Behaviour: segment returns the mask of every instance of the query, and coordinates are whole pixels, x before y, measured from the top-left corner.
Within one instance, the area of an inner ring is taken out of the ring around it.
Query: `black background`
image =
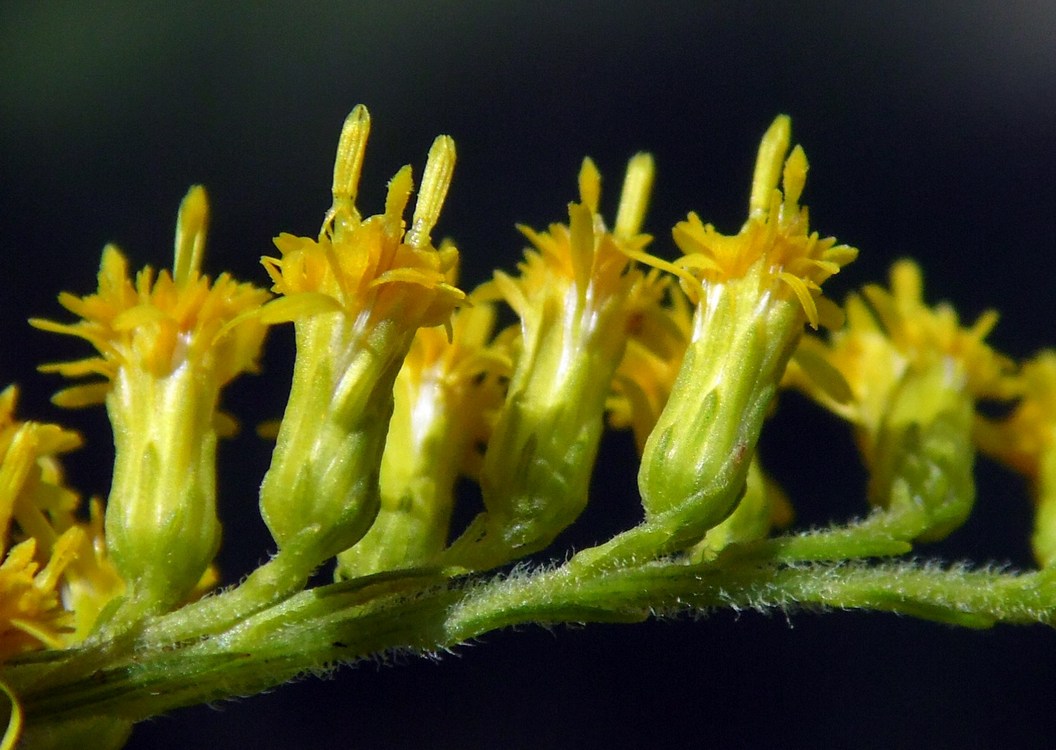
[[[327,207],[334,146],[344,115],[359,101],[370,106],[374,125],[360,194],[362,210],[381,210],[386,180],[405,162],[419,169],[436,133],[455,136],[460,162],[438,233],[454,236],[463,250],[466,287],[517,261],[522,245],[515,221],[539,227],[564,218],[582,156],[592,154],[607,180],[603,203],[612,217],[625,160],[638,149],[652,150],[659,166],[654,203],[647,222],[659,253],[674,256],[668,228],[692,209],[729,232],[742,222],[755,147],[774,114],[787,112],[812,164],[806,195],[815,228],[861,248],[861,259],[830,283],[836,298],[864,282],[882,279],[891,260],[910,254],[923,264],[929,299],[952,299],[968,320],[992,305],[1003,313],[993,343],[1019,357],[1053,341],[1052,275],[1056,248],[1056,7],[1051,3],[384,2],[350,3],[5,3],[0,11],[0,379],[23,384],[22,416],[66,421],[92,438],[69,462],[71,481],[84,492],[106,495],[111,452],[103,410],[63,414],[46,402],[59,381],[33,372],[36,363],[83,354],[84,347],[26,327],[30,314],[64,318],[53,297],[59,290],[90,292],[103,243],[116,241],[136,264],[169,264],[176,207],[190,183],[206,184],[214,211],[205,270],[265,281],[257,260],[280,230],[313,236]],[[136,728],[132,748],[173,748],[237,741],[251,747],[583,748],[604,746],[1050,747],[1056,737],[1056,633],[1040,627],[971,632],[879,614],[717,615],[708,619],[496,633],[438,662],[408,657],[393,667],[368,663],[241,701],[179,711]],[[860,514],[863,477],[843,426],[794,397],[786,397],[763,441],[764,459],[793,495],[802,526]],[[1016,478],[983,463],[978,512],[950,541],[921,551],[931,556],[1026,565],[1029,505]],[[227,580],[236,580],[271,550],[254,498],[269,452],[249,431],[222,446],[220,474],[225,546],[220,559]],[[562,544],[582,546],[634,521],[634,453],[626,434],[606,437],[591,508]],[[225,404],[248,424],[280,415],[291,359],[291,332],[279,329],[270,337],[263,378],[245,378],[226,393]]]

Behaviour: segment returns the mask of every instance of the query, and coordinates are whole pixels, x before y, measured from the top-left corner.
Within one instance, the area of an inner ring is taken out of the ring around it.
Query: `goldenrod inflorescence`
[[[741,555],[754,571],[786,564],[893,554],[952,533],[972,511],[976,449],[1028,475],[1037,504],[1034,552],[1044,569],[1056,562],[1056,353],[1044,352],[1020,367],[984,342],[998,317],[991,311],[964,328],[952,306],[924,304],[920,268],[907,259],[892,266],[890,288],[870,284],[840,307],[822,292],[827,280],[856,258],[857,250],[811,230],[802,200],[808,164],[802,147],[791,147],[790,120],[778,116],[761,141],[743,227],[725,235],[692,212],[671,231],[681,258],[665,260],[642,232],[654,177],[653,159],[638,153],[628,164],[614,222],[600,214],[601,174],[591,159],[584,160],[566,220],[542,230],[519,227],[530,244],[515,272],[501,272],[469,294],[458,288],[459,252],[451,241],[432,239],[456,164],[453,139],[440,135],[429,152],[411,219],[405,213],[415,186],[409,165],[390,180],[382,213],[364,218],[356,204],[371,118],[361,105],[348,116],[340,138],[328,213],[317,238],[281,233],[263,263],[271,288],[201,274],[208,209],[203,188],[192,187],[179,209],[172,270],[131,272],[118,248],[104,248],[96,293],[58,296],[76,322],[30,321],[35,327],[84,339],[97,354],[40,370],[94,380],[57,392],[54,403],[71,408],[105,403],[113,427],[115,456],[111,495],[82,518],[79,496],[64,483],[59,456],[80,446],[80,436],[61,427],[15,418],[16,387],[0,392],[0,660],[37,650],[112,648],[202,649],[214,641],[245,655],[272,637],[299,617],[379,617],[465,576],[493,569],[546,549],[584,510],[604,425],[632,429],[639,454],[642,523],[574,556],[550,578],[581,586],[655,564],[714,566],[718,576]],[[242,372],[254,372],[269,326],[293,322],[297,349],[292,386],[260,494],[260,510],[279,551],[240,587],[192,604],[217,582],[213,561],[220,542],[215,473],[217,440],[238,427],[219,407],[222,388]],[[773,528],[791,523],[791,503],[761,466],[756,444],[781,388],[796,388],[849,422],[870,477],[866,495],[874,511],[864,523],[764,545]],[[459,476],[479,482],[484,509],[463,529],[450,528]],[[297,599],[314,569],[332,560],[337,581],[332,612],[324,599]],[[597,600],[566,603],[547,588],[536,607],[589,616]],[[1013,404],[1008,419],[985,418],[975,410],[982,399]],[[504,302],[518,318],[512,327],[497,331],[497,307]],[[140,714],[129,713],[104,731],[120,737]],[[334,659],[340,639],[326,635],[319,663]],[[15,684],[0,681],[19,715]],[[533,611],[527,594],[508,608]]]

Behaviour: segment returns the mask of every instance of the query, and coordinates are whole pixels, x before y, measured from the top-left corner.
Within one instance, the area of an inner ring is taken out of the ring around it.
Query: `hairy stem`
[[[859,563],[801,562],[791,564],[761,558],[759,548],[730,549],[717,563],[690,565],[672,559],[587,572],[574,566],[512,572],[503,577],[449,580],[430,570],[376,576],[304,590],[216,631],[214,620],[198,639],[188,640],[184,627],[166,628],[164,618],[145,630],[57,657],[30,659],[8,670],[5,679],[21,698],[28,723],[69,721],[102,714],[135,721],[183,706],[262,691],[295,676],[395,650],[424,653],[447,649],[496,629],[526,623],[641,621],[653,614],[705,613],[716,608],[754,609],[849,608],[896,612],[969,627],[987,627],[995,623],[1050,623],[1056,620],[1056,573],[1045,571],[1018,574],[987,569],[941,568],[910,562]],[[175,631],[185,638],[179,642],[163,642],[157,635]],[[773,557],[784,557],[779,546]]]

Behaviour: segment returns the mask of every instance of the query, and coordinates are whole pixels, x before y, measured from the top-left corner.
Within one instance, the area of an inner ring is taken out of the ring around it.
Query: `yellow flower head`
[[[654,171],[651,155],[638,153],[628,164],[615,224],[610,231],[599,212],[601,176],[589,157],[583,161],[578,178],[580,201],[568,204],[568,224],[554,223],[544,232],[518,227],[533,245],[525,252],[516,277],[499,272],[480,294],[489,299],[503,298],[520,317],[519,338],[514,344],[514,368],[508,396],[484,458],[480,479],[486,511],[451,549],[451,564],[482,569],[543,548],[580,513],[586,502],[590,473],[602,429],[606,398],[624,350],[637,303],[631,292],[642,280],[642,272],[634,267],[630,256],[640,254],[651,238],[639,233],[651,189]],[[520,465],[524,470],[510,473],[509,467]]]
[[[974,500],[972,429],[975,401],[984,398],[1009,399],[1019,387],[1010,361],[983,341],[998,319],[995,312],[987,311],[971,327],[962,327],[955,311],[949,305],[928,306],[923,302],[921,274],[917,264],[904,260],[892,266],[890,291],[872,284],[847,300],[847,327],[832,333],[827,343],[811,336],[802,340],[786,381],[804,390],[814,399],[853,424],[860,452],[869,471],[869,503],[888,510],[887,518],[898,524],[897,536],[927,541],[943,538],[966,520]]]
[[[204,189],[193,186],[181,203],[177,222],[173,269],[156,274],[149,266],[130,279],[126,258],[112,245],[104,249],[97,292],[86,297],[60,294],[59,303],[83,319],[71,325],[32,319],[40,329],[77,336],[96,346],[99,356],[42,367],[69,376],[102,375],[105,381],[63,390],[53,399],[64,406],[81,406],[105,401],[114,432],[115,465],[105,521],[108,546],[120,574],[134,587],[132,598],[145,607],[168,607],[185,600],[206,571],[219,545],[220,530],[215,509],[215,466],[217,432],[233,430],[232,421],[218,414],[219,390],[238,374],[254,370],[267,327],[259,320],[260,306],[270,297],[266,291],[222,275],[213,281],[200,273],[208,211]]]
[[[684,319],[674,324],[676,348],[658,357],[645,358],[633,347],[619,385],[636,403],[642,460],[638,480],[647,522],[612,542],[602,555],[638,555],[635,545],[662,539],[662,550],[675,551],[695,542],[730,513],[743,491],[758,436],[784,369],[806,323],[832,326],[840,321],[839,308],[821,296],[820,284],[856,257],[856,250],[809,232],[807,210],[798,204],[807,171],[807,161],[799,146],[785,159],[790,139],[790,119],[779,115],[762,138],[753,177],[747,221],[736,235],[723,235],[692,214],[674,227],[672,236],[684,255],[673,263],[630,249],[629,256],[677,276],[694,312],[688,328]],[[681,361],[673,381],[664,363]]]
[[[449,136],[437,136],[431,148],[409,228],[403,217],[413,186],[410,166],[405,166],[390,180],[384,213],[363,219],[354,203],[371,122],[366,108],[358,105],[346,119],[339,141],[332,188],[333,201],[317,240],[283,234],[274,241],[282,258],[264,257],[263,263],[281,297],[266,305],[261,316],[268,323],[294,321],[297,351],[292,385],[271,465],[262,485],[261,504],[263,516],[281,549],[304,543],[302,558],[315,565],[357,543],[373,521],[380,504],[377,478],[393,404],[393,384],[419,328],[444,325],[450,335],[451,313],[465,301],[465,294],[454,285],[459,251],[448,242],[434,248],[430,236],[443,205],[455,165],[455,144]]]
[[[969,327],[962,327],[955,309],[944,303],[931,308],[923,302],[921,271],[913,261],[904,260],[892,265],[890,291],[877,285],[866,286],[860,295],[851,295],[846,302],[847,326],[832,334],[827,344],[814,337],[804,337],[789,373],[789,382],[802,388],[828,408],[861,428],[862,448],[869,462],[871,437],[878,433],[891,405],[892,394],[910,371],[919,373],[942,366],[948,388],[965,392],[972,399],[1008,399],[1015,395],[1019,387],[1011,360],[992,349],[984,340],[998,320],[996,311],[986,311]]]
[[[120,370],[139,371],[160,379],[187,365],[201,372],[220,387],[242,372],[256,372],[257,360],[266,329],[252,313],[269,298],[265,291],[222,274],[214,281],[199,272],[208,210],[204,188],[193,187],[181,203],[176,234],[174,268],[156,273],[148,265],[131,279],[126,258],[111,244],[103,250],[96,293],[81,297],[65,292],[59,295],[59,304],[83,319],[70,325],[34,318],[30,323],[40,329],[77,336],[93,344],[99,356],[43,366],[42,371],[58,372],[68,377],[102,375],[107,381],[71,387],[58,393],[53,400],[60,405],[76,407],[103,402]]]

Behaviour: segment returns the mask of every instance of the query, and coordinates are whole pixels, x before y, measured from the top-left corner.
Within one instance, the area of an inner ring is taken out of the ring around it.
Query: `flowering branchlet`
[[[280,548],[295,548],[304,558],[306,571],[357,543],[373,522],[380,506],[378,475],[393,404],[393,384],[419,327],[450,326],[451,313],[466,297],[451,283],[459,252],[449,242],[434,248],[430,236],[443,205],[455,161],[454,142],[447,136],[438,137],[431,148],[410,228],[405,228],[403,215],[413,187],[410,166],[403,167],[390,181],[384,213],[362,219],[355,203],[370,121],[367,109],[359,105],[347,118],[339,143],[333,182],[333,202],[317,240],[284,234],[274,240],[282,258],[264,257],[263,263],[280,298],[267,305],[260,316],[267,323],[294,321],[297,349],[292,386],[272,460],[261,489],[261,511]]]

